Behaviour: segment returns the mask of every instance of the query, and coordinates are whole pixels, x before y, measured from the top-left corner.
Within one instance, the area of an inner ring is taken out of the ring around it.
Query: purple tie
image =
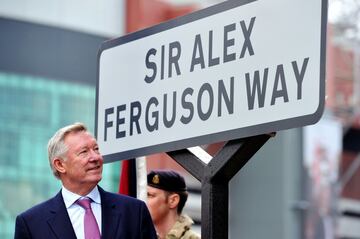
[[[84,227],[85,239],[99,239],[101,238],[99,228],[98,226],[90,204],[92,199],[86,198],[83,199],[79,199],[76,203],[85,209],[84,223]]]

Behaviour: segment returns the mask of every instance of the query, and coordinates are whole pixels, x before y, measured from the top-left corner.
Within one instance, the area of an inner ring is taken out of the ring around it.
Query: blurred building
[[[360,66],[359,61],[360,57],[359,44],[355,41],[349,41],[343,36],[338,35],[337,25],[330,25],[328,29],[329,34],[328,43],[327,76],[327,108],[336,118],[342,122],[343,132],[342,144],[343,148],[339,164],[339,176],[338,185],[339,200],[337,205],[338,209],[338,232],[340,237],[349,238],[360,238],[360,192],[359,188],[360,182],[360,159],[359,155],[360,149],[360,103],[359,99],[360,89]]]

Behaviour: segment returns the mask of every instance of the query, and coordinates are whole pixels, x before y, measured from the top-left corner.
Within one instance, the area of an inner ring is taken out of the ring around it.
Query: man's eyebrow
[[[84,145],[82,146],[81,146],[75,149],[75,152],[78,153],[85,149],[87,149],[87,147],[88,146]]]

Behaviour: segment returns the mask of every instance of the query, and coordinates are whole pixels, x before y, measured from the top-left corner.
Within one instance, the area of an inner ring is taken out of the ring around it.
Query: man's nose
[[[101,155],[98,151],[92,150],[90,150],[90,161],[95,161],[102,160],[102,156]]]

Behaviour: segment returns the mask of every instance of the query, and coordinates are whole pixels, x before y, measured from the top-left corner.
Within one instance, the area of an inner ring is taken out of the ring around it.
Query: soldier
[[[194,223],[191,218],[181,213],[187,200],[188,194],[184,178],[175,171],[156,170],[149,173],[147,177],[148,185],[148,194],[147,204],[159,239],[201,239],[198,234],[191,230],[191,225]]]

